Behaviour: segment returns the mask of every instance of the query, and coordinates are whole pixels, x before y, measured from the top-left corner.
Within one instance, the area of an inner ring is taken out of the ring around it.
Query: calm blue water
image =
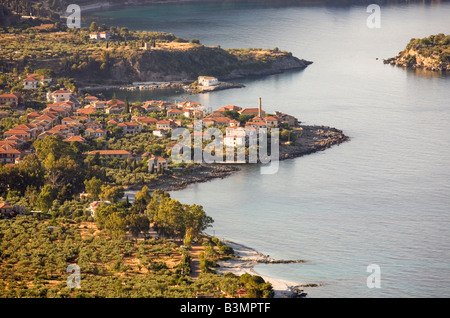
[[[258,97],[262,97],[264,110],[271,112],[278,110],[293,114],[306,124],[329,125],[341,129],[353,139],[349,142],[320,153],[282,162],[276,175],[261,175],[257,167],[249,167],[226,179],[195,185],[171,195],[184,203],[201,203],[216,222],[209,233],[252,247],[275,258],[309,260],[304,264],[263,265],[255,267],[259,273],[302,283],[322,283],[322,287],[306,289],[310,297],[450,297],[450,240],[447,233],[450,228],[450,76],[410,71],[382,64],[382,59],[394,56],[405,47],[410,38],[439,33],[450,34],[450,4],[381,7],[381,29],[368,29],[366,7],[276,7],[252,5],[214,4],[147,7],[94,13],[98,22],[140,29],[170,32],[187,39],[198,38],[203,44],[227,47],[278,47],[315,63],[304,70],[261,78],[245,79],[246,88],[188,97],[214,109],[229,104],[256,107]],[[368,264],[378,264],[381,269],[381,289],[369,289],[366,285]],[[170,98],[177,99],[184,97],[176,93]]]

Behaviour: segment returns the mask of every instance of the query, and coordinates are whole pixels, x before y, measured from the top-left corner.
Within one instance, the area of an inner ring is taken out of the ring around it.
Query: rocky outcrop
[[[384,64],[388,64],[402,67],[411,68],[423,69],[436,72],[450,71],[450,63],[441,62],[438,56],[434,56],[428,57],[422,55],[417,51],[412,49],[403,52],[395,57],[383,60]]]
[[[290,159],[313,153],[318,151],[322,151],[331,147],[350,140],[350,138],[344,134],[341,130],[326,126],[299,126],[303,129],[296,131],[297,135],[295,143],[290,145],[282,144],[280,147],[280,160]]]
[[[428,37],[420,39],[411,39],[405,50],[401,51],[397,56],[390,58],[384,60],[384,64],[389,64],[403,67],[428,70],[438,72],[445,72],[450,71],[450,35],[446,35],[442,34],[432,35]]]

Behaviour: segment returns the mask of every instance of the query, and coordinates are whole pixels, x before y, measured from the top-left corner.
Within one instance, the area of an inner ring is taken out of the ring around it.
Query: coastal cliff
[[[257,75],[268,75],[294,69],[304,69],[313,62],[300,59],[287,52],[277,52],[257,49],[235,50],[225,50],[218,47],[209,47],[201,45],[190,45],[179,49],[161,50],[157,49],[132,56],[128,61],[114,61],[111,70],[111,75],[116,79],[122,78],[126,81],[175,81],[194,80],[200,75],[208,75],[217,77],[221,80],[227,80]]]
[[[305,68],[313,62],[297,58],[289,52],[273,49],[250,48],[240,49],[223,49],[218,46],[206,46],[194,39],[190,41],[162,32],[130,31],[125,28],[112,28],[111,41],[92,41],[89,37],[90,32],[86,29],[61,32],[25,32],[18,34],[7,34],[0,36],[0,45],[3,49],[0,58],[0,65],[5,70],[22,70],[26,68],[39,69],[44,66],[56,75],[74,79],[82,86],[113,85],[125,85],[134,82],[160,82],[193,81],[202,75],[213,76],[223,80],[235,79],[248,76],[276,74],[289,70]],[[152,46],[143,46],[151,42]]]
[[[432,35],[426,38],[420,39],[411,39],[405,50],[401,51],[396,57],[385,59],[384,63],[403,67],[421,69],[438,72],[445,72],[450,71],[450,35],[439,34],[437,35]]]

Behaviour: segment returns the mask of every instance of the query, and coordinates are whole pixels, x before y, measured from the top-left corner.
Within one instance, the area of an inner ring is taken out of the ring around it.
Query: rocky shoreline
[[[280,160],[292,159],[328,149],[334,145],[340,144],[350,140],[350,138],[343,133],[342,130],[326,126],[318,126],[300,125],[301,130],[296,130],[297,138],[297,142],[292,145],[280,145]]]
[[[416,53],[417,54],[409,55],[415,57],[412,59],[407,57],[408,55],[398,55],[395,57],[384,59],[383,62],[385,64],[389,64],[395,66],[407,68],[419,69],[423,69],[428,71],[437,72],[450,72],[450,63],[443,63],[431,58],[427,58],[420,55]]]
[[[297,142],[292,145],[280,145],[280,160],[292,159],[328,149],[334,145],[337,145],[350,140],[341,130],[326,126],[315,126],[301,125],[297,131]],[[241,170],[241,164],[200,164],[186,168],[175,170],[173,175],[160,178],[146,185],[152,191],[157,189],[165,191],[174,191],[181,190],[192,184],[211,181],[215,179],[228,177],[234,173]],[[139,190],[143,185],[129,185],[126,190]]]

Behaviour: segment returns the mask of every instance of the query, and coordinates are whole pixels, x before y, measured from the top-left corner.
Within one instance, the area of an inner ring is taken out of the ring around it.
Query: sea
[[[185,203],[201,204],[215,222],[207,233],[250,247],[278,259],[303,259],[305,263],[256,265],[255,270],[260,274],[303,284],[320,284],[305,290],[311,298],[334,297],[450,297],[450,75],[406,69],[383,64],[383,59],[396,56],[412,38],[420,38],[439,33],[450,34],[450,3],[383,5],[379,6],[379,27],[373,27],[371,13],[366,6],[308,6],[228,3],[167,5],[117,8],[83,13],[83,24],[88,26],[92,21],[137,30],[164,31],[188,39],[198,39],[205,45],[226,48],[279,48],[314,63],[305,69],[268,76],[238,79],[246,87],[190,96],[180,91],[116,91],[118,99],[126,96],[131,101],[142,101],[158,98],[177,101],[192,100],[214,109],[230,104],[245,107],[257,107],[260,96],[265,112],[281,111],[296,116],[304,125],[324,125],[341,129],[351,140],[318,153],[281,162],[275,174],[262,174],[258,166],[249,166],[227,178],[192,185],[183,190],[171,192],[171,196]],[[108,90],[103,93],[110,96],[115,92]]]

